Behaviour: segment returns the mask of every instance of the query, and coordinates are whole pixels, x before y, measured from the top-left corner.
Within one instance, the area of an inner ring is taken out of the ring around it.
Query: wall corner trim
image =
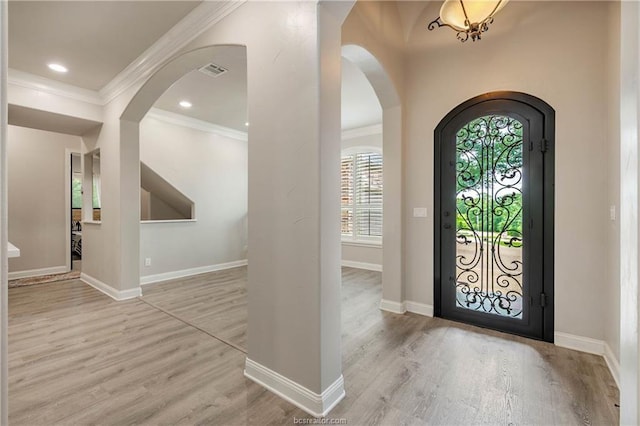
[[[602,356],[616,384],[619,389],[619,374],[620,368],[619,363],[609,345],[604,341],[581,336],[574,335],[562,332],[554,332],[554,341],[556,346]]]
[[[378,264],[369,263],[353,261],[343,260],[341,262],[341,266],[367,270],[373,271],[382,272],[382,265]]]
[[[318,394],[247,357],[245,364],[244,376],[248,378],[284,399],[313,416],[318,418],[324,417],[345,397],[344,380],[342,375],[332,384],[320,394]]]
[[[47,275],[60,274],[69,272],[69,271],[65,264],[60,266],[51,267],[29,270],[17,271],[8,273],[8,280],[12,280],[24,278],[28,278],[42,276]]]
[[[141,296],[141,291],[140,287],[132,289],[124,290],[117,290],[112,287],[93,277],[85,273],[81,273],[80,280],[92,287],[117,301],[120,301],[135,298]]]
[[[248,260],[245,259],[219,264],[210,265],[181,270],[167,272],[158,274],[143,276],[139,279],[142,286],[164,281],[212,272],[235,268],[248,265]]]
[[[604,352],[603,356],[608,367],[615,381],[619,389],[620,387],[620,364],[618,360],[615,356],[610,346],[604,341]]]
[[[380,308],[381,310],[397,314],[404,314],[407,310],[404,302],[399,302],[383,299],[382,299],[380,303]]]

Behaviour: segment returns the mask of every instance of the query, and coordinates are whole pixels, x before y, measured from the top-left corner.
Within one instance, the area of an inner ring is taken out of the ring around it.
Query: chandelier
[[[493,21],[494,15],[510,0],[445,0],[440,10],[439,17],[429,23],[428,28],[430,31],[441,27],[448,27],[457,32],[457,38],[462,42],[466,42],[470,37],[474,42],[481,39],[481,34],[488,30],[489,26]]]

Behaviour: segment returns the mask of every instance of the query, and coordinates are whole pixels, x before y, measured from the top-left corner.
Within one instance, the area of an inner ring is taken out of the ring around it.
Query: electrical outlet
[[[151,258],[145,258],[145,263],[144,261],[145,267],[147,267],[151,266]]]

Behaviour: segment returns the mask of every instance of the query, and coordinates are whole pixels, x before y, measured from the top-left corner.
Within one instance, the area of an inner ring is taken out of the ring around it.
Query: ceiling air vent
[[[218,65],[211,63],[199,69],[199,71],[203,73],[213,77],[217,77],[227,72],[227,69],[224,68]]]

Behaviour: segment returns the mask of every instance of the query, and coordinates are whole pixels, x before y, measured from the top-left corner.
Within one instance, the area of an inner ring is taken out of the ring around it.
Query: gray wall
[[[247,142],[203,131],[164,122],[154,118],[146,118],[141,122],[140,135],[140,159],[168,182],[195,203],[195,221],[164,223],[141,223],[141,245],[140,260],[141,276],[146,276],[209,266],[246,259],[247,233]],[[152,211],[159,208],[152,194],[150,202]],[[148,267],[143,266],[145,258],[151,258],[152,264]]]
[[[469,98],[491,91],[506,90],[526,92],[544,100],[556,109],[555,314],[555,331],[604,340],[604,318],[619,315],[603,303],[603,295],[615,289],[608,276],[608,211],[609,201],[607,179],[607,70],[608,4],[604,2],[511,2],[496,18],[496,22],[481,42],[462,44],[455,39],[455,33],[445,28],[435,32],[425,31],[422,26],[416,27],[410,39],[411,52],[407,54],[405,87],[407,109],[405,150],[406,236],[406,299],[432,304],[433,297],[433,130],[441,119],[452,109]],[[429,206],[429,220],[411,220],[408,216],[413,207]],[[437,13],[437,8],[428,9],[423,18]]]
[[[66,251],[71,249],[67,248],[66,236],[66,215],[69,208],[65,201],[65,193],[68,189],[65,182],[65,149],[80,151],[81,137],[13,126],[9,126],[7,152],[9,165],[8,170],[8,202],[9,240],[21,250],[21,257],[9,259],[9,273],[58,267],[63,269],[66,264]]]

